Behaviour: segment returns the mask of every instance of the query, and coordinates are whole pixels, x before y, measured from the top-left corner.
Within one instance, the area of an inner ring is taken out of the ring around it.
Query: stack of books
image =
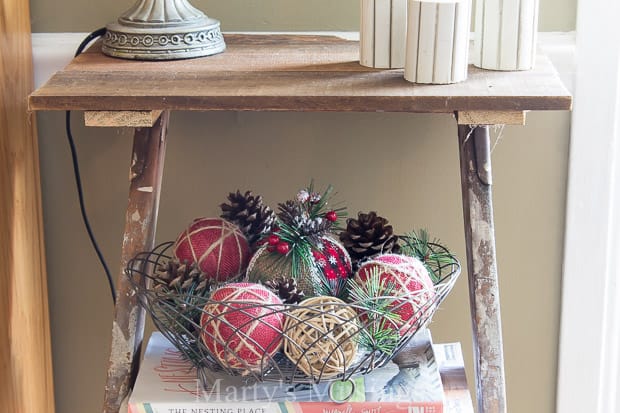
[[[251,382],[249,378],[207,370],[201,371],[207,386],[202,385],[196,370],[161,333],[153,333],[149,341],[139,375],[128,405],[129,413],[473,413],[472,403],[467,386],[460,343],[433,344],[429,330],[423,330],[389,364],[366,375],[354,377],[348,382],[341,382],[313,384],[289,384],[278,382]]]

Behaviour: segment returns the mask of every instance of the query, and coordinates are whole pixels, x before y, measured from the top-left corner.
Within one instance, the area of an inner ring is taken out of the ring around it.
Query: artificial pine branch
[[[315,287],[315,294],[318,296],[332,296],[340,299],[346,302],[349,298],[348,284],[350,280],[346,278],[339,277],[335,279],[328,279],[322,272],[317,270],[316,272],[318,281]]]
[[[358,337],[360,345],[371,352],[377,350],[390,355],[399,344],[400,334],[395,327],[399,325],[401,319],[400,315],[391,311],[397,298],[392,295],[395,290],[395,284],[382,279],[380,267],[372,267],[365,281],[353,279],[348,281],[349,300],[363,311],[361,318],[364,325]]]
[[[400,237],[402,241],[401,250],[401,254],[413,257],[418,259],[425,265],[434,284],[436,284],[442,280],[443,272],[444,269],[458,263],[453,254],[445,247],[441,245],[439,239],[434,239],[430,242],[430,237],[428,231],[423,228],[417,231],[412,231],[404,236]]]
[[[342,220],[346,215],[346,207],[328,207],[333,191],[333,186],[329,185],[321,194],[314,191],[314,183],[312,180],[310,185],[299,192],[295,200],[289,200],[283,203],[278,203],[278,220],[287,224],[296,230],[299,235],[320,236],[324,235],[330,232],[336,232],[341,230],[341,224]],[[337,217],[336,221],[331,221],[326,217],[329,212],[335,213]]]

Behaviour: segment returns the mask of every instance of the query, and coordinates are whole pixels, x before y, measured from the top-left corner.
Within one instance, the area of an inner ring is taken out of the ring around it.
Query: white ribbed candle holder
[[[361,0],[360,45],[360,65],[376,68],[403,68],[405,60],[405,49],[407,10],[407,0]]]
[[[539,0],[476,0],[474,50],[473,63],[477,66],[484,69],[513,71],[518,70],[529,70],[533,68],[535,62],[538,19]]]
[[[466,80],[467,76],[470,19],[471,13],[471,0],[409,0],[408,7],[408,24],[406,48],[406,61],[404,75],[405,79],[411,82],[427,84],[447,84],[460,82]]]

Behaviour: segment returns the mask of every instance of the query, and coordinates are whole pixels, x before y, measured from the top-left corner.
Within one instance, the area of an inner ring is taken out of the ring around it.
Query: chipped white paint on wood
[[[538,19],[539,0],[478,0],[476,3],[475,22],[474,52],[473,61],[476,66],[486,69],[495,70],[529,70],[533,68],[535,62]]]
[[[157,219],[165,150],[165,140],[169,116],[169,112],[164,112],[153,128],[136,128],[130,174],[131,179],[121,258],[120,273],[117,283],[117,298],[112,336],[111,351],[105,392],[103,413],[118,413],[122,402],[126,397],[133,384],[132,380],[137,370],[144,327],[144,311],[140,307],[132,286],[123,272],[131,259],[140,252],[151,250],[154,245],[155,231]],[[146,282],[142,279],[137,282]]]
[[[404,76],[409,82],[428,84],[448,84],[464,81],[467,77],[467,71],[469,40],[469,25],[471,9],[471,0],[409,0],[405,68]]]
[[[461,125],[459,129],[459,140],[461,164],[461,176],[463,207],[467,252],[467,262],[474,343],[474,361],[478,406],[478,413],[506,413],[506,401],[501,320],[495,246],[491,185],[485,181],[491,182],[490,145],[488,126],[476,126],[472,131],[470,125]],[[488,178],[483,181],[480,177],[488,174]],[[487,173],[481,173],[484,167]]]
[[[360,43],[360,65],[377,68],[403,68],[405,63],[405,49],[407,14],[407,0],[361,0]]]

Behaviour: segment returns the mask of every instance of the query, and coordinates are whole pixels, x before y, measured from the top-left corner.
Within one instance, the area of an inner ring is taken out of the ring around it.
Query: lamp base
[[[223,52],[226,48],[219,21],[205,16],[194,20],[191,24],[173,25],[161,27],[153,27],[123,24],[122,18],[118,23],[111,23],[106,26],[107,31],[103,40],[102,52],[107,55],[120,58],[138,60],[170,60],[192,58],[212,55]]]

